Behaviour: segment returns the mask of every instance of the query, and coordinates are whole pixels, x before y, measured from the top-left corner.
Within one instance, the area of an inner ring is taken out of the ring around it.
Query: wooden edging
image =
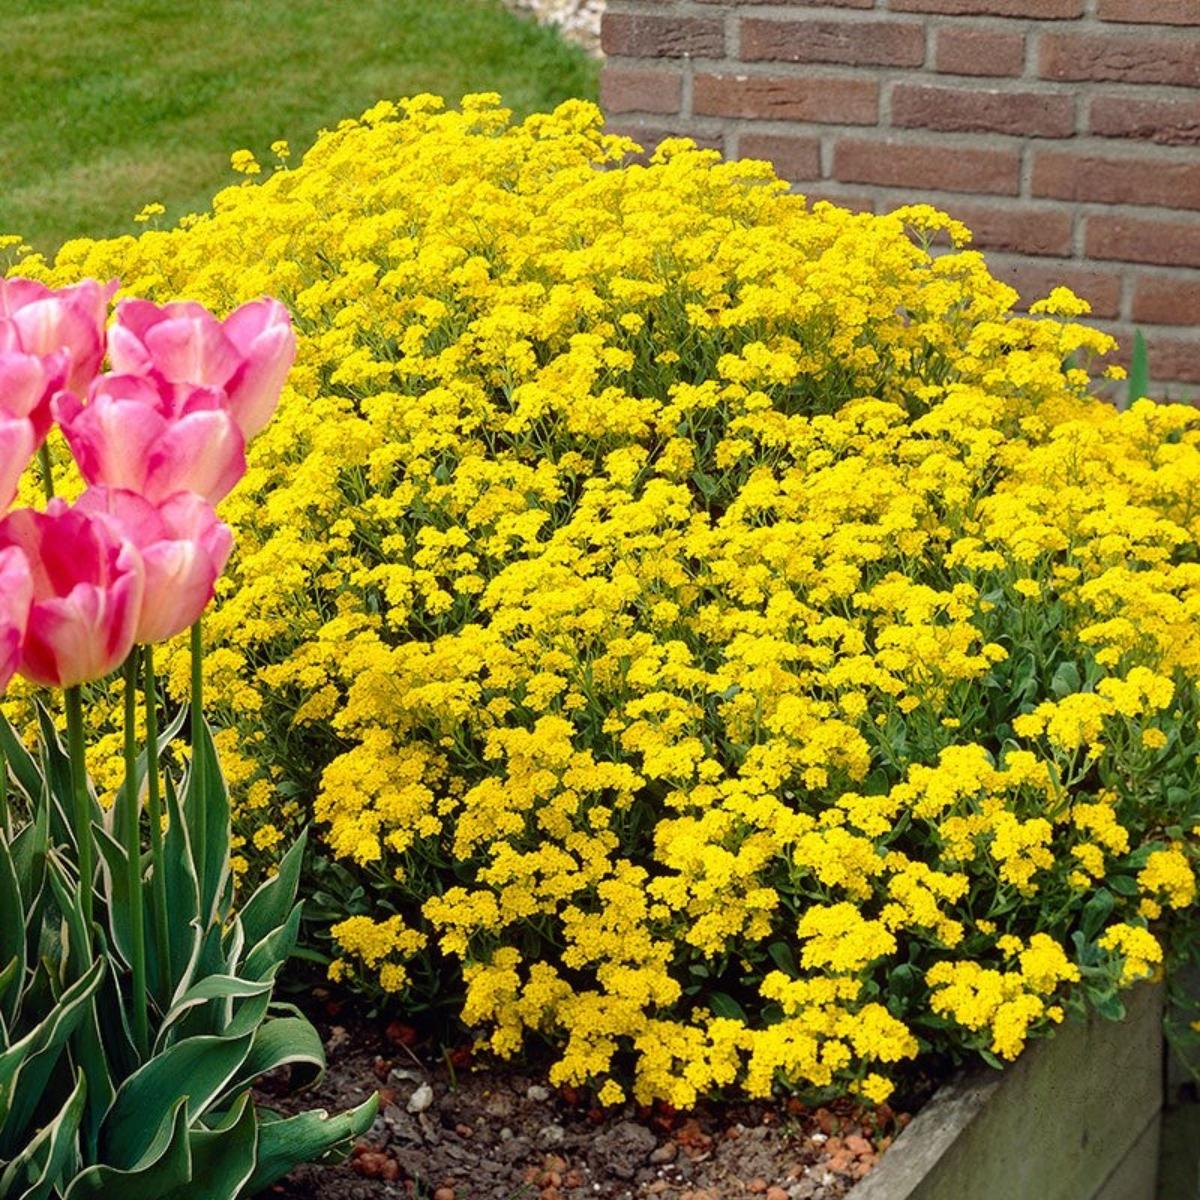
[[[1154,1200],[1163,1091],[1162,987],[1141,985],[1126,995],[1128,1015],[1119,1023],[1092,1016],[1060,1028],[1053,1038],[1035,1043],[1008,1070],[977,1070],[942,1087],[883,1157],[874,1171],[851,1191],[846,1200]]]

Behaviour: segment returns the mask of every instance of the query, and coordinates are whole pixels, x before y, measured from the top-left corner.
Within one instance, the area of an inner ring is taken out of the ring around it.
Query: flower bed
[[[234,156],[249,177],[180,229],[64,246],[54,264],[18,264],[54,282],[119,274],[130,289],[160,300],[184,294],[223,309],[267,291],[284,299],[296,321],[300,351],[276,421],[252,446],[247,480],[221,508],[240,540],[210,628],[219,645],[205,661],[242,838],[239,867],[259,872],[311,810],[345,872],[324,867],[314,885],[339,912],[334,976],[424,1004],[461,963],[463,1018],[509,1055],[534,1031],[560,1044],[553,1080],[687,1106],[703,1091],[788,1087],[885,1099],[897,1068],[923,1051],[1006,1061],[1074,1009],[1120,1015],[1119,990],[1183,953],[1194,933],[1197,801],[1200,417],[1190,408],[1139,403],[1123,413],[1089,394],[1088,366],[1112,341],[1072,321],[1086,306],[1061,289],[1023,318],[957,224],[925,207],[861,216],[791,196],[767,167],[668,142],[643,166],[583,102],[513,126],[493,96],[468,98],[459,113],[421,97],[377,108],[325,135],[295,170]],[[181,645],[166,670],[182,693],[189,659]],[[92,765],[111,785],[115,732]],[[111,721],[100,694],[91,719]]]

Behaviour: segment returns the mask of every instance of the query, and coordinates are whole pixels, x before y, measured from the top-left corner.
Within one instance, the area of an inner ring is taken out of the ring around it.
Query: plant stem
[[[155,946],[164,994],[169,991],[173,979],[167,930],[168,917],[163,846],[161,793],[159,772],[157,691],[152,646],[146,645],[143,650],[144,660],[144,687],[147,747],[147,807],[150,830],[152,862],[152,890]]]
[[[44,441],[38,451],[44,492],[47,500],[54,499],[55,491],[52,466],[48,444]]]
[[[133,1035],[138,1052],[145,1060],[149,1050],[148,1035],[144,898],[141,866],[140,811],[136,773],[137,763],[136,717],[137,713],[138,651],[136,647],[130,652],[124,667],[124,749],[126,818],[124,827],[130,926],[133,1015]]]
[[[86,949],[90,951],[93,910],[94,850],[91,822],[92,813],[88,785],[85,755],[81,688],[77,685],[65,689],[65,701],[73,798],[73,823],[78,852],[79,882],[79,893],[85,936],[88,942]]]
[[[203,721],[202,632],[201,623],[198,619],[191,628],[191,710],[192,772],[190,797],[198,807],[192,814],[193,856],[200,884],[202,910],[205,903],[204,891],[206,851],[206,815],[203,808],[205,791],[203,739]],[[207,925],[207,914],[201,911],[202,924]]]

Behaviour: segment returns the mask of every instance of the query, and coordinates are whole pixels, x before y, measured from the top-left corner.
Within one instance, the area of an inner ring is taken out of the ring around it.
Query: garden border
[[[1093,1013],[1061,1028],[1054,1037],[1034,1044],[1002,1073],[986,1068],[962,1075],[941,1088],[880,1161],[879,1166],[849,1193],[847,1200],[1154,1200],[1164,1088],[1163,986],[1140,985],[1127,995],[1127,1018],[1111,1023]]]

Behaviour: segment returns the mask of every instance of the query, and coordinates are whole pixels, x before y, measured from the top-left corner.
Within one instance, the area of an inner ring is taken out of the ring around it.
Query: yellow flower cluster
[[[925,207],[860,216],[789,193],[768,168],[669,141],[646,164],[583,102],[514,125],[495,97],[475,95],[451,112],[430,96],[381,105],[323,135],[298,165],[263,174],[249,150],[233,156],[245,179],[179,228],[64,246],[55,261],[16,264],[53,282],[119,275],[129,291],[162,299],[188,295],[222,310],[265,291],[294,312],[301,346],[277,419],[253,445],[247,479],[223,507],[239,545],[208,628],[207,678],[249,868],[267,868],[283,835],[311,812],[334,859],[319,878],[327,897],[344,876],[363,889],[333,932],[342,949],[333,974],[390,990],[416,986],[411,958],[461,960],[465,1020],[504,1055],[535,1031],[561,1046],[553,1078],[685,1105],[715,1088],[847,1090],[883,1101],[896,1066],[928,1047],[1008,1057],[1087,998],[1102,1005],[1184,942],[1197,862],[1200,631],[1200,413],[1142,402],[1122,413],[1089,395],[1088,361],[1112,348],[1108,337],[1069,321],[1085,307],[1063,289],[1025,318],[953,221]],[[186,688],[187,653],[179,646],[165,663],[171,692]],[[95,762],[103,788],[120,778],[113,738]],[[116,697],[96,696],[92,720],[104,731]]]

